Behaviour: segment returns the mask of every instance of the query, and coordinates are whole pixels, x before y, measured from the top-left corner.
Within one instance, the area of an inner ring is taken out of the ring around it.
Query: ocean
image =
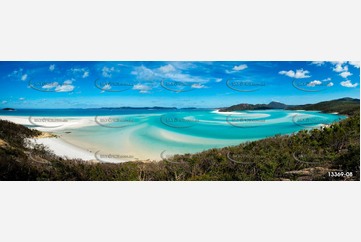
[[[257,140],[278,135],[291,134],[304,129],[311,129],[330,124],[347,117],[339,114],[328,114],[315,111],[269,110],[246,111],[222,113],[212,109],[24,109],[13,111],[0,111],[0,116],[12,116],[27,117],[29,121],[29,128],[41,128],[54,133],[58,135],[67,142],[95,153],[101,153],[127,160],[159,160],[175,154],[194,153],[213,148],[219,148],[239,144],[244,142]],[[86,125],[67,125],[71,123],[80,123],[86,119]]]

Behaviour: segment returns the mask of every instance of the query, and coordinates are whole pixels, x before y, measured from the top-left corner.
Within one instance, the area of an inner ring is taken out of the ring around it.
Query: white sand
[[[59,138],[32,138],[34,139],[29,139],[32,143],[41,144],[50,148],[54,153],[55,154],[61,157],[66,158],[75,159],[80,158],[87,161],[91,160],[95,160],[95,158],[94,153],[91,152],[84,149],[79,148],[66,142]]]
[[[234,111],[228,112],[223,112],[219,111],[219,109],[212,111],[212,113],[222,114],[223,115],[238,114],[238,115],[241,114],[245,114],[247,113],[241,112],[232,112]]]
[[[36,124],[42,125],[41,126],[35,127],[33,127],[40,131],[44,131],[48,132],[61,130],[66,129],[74,129],[83,127],[96,125],[96,123],[94,117],[44,117],[32,117],[32,118],[21,116],[0,116],[0,119],[10,121],[18,124],[30,126]],[[51,119],[64,120],[60,122],[36,122],[36,119],[41,119],[43,118],[47,118]]]
[[[77,159],[81,159],[85,161],[102,162],[109,162],[116,163],[128,161],[123,159],[113,158],[101,158],[100,155],[95,155],[95,152],[81,148],[64,140],[60,138],[39,138],[29,139],[32,144],[42,144],[46,146],[51,150],[57,155],[64,158]],[[66,129],[74,129],[82,127],[97,125],[93,117],[45,117],[48,118],[63,119],[67,121],[59,122],[51,122],[49,125],[52,127],[35,127],[33,128],[40,131],[47,132],[58,131]],[[20,116],[0,116],[0,119],[10,121],[18,124],[25,125],[34,125],[32,120],[28,117]],[[35,117],[38,118],[44,118],[42,117]],[[46,126],[47,124],[42,125]]]
[[[104,157],[104,155],[110,155],[106,153],[94,152],[81,148],[75,145],[69,143],[65,141],[60,138],[35,138],[29,139],[32,144],[41,144],[48,147],[55,154],[60,157],[72,159],[81,159],[85,161],[98,162],[104,162],[115,163],[126,162],[132,159],[131,158],[125,159],[127,158],[120,158]]]

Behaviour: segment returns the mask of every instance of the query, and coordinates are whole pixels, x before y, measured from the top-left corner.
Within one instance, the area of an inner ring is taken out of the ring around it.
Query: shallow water
[[[61,135],[64,140],[93,151],[124,157],[128,160],[145,159],[159,160],[173,154],[194,153],[213,148],[219,148],[273,136],[279,134],[290,134],[305,129],[317,128],[325,124],[330,124],[346,117],[335,114],[327,114],[313,111],[267,110],[220,113],[215,110],[154,110],[140,109],[120,110],[92,109],[90,110],[46,110],[34,112],[30,110],[20,110],[16,112],[9,112],[5,115],[16,115],[23,116],[27,115],[61,117],[94,118],[94,122],[89,126],[78,128],[57,129],[55,132]]]

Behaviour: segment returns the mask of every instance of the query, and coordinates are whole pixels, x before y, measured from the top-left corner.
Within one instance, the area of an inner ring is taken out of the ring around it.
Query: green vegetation
[[[295,106],[289,107],[286,109],[297,110],[321,110],[326,113],[337,112],[341,114],[353,115],[354,114],[358,113],[360,108],[360,99],[344,98],[340,99],[328,101],[327,101],[314,104],[310,104]]]
[[[88,163],[81,160],[62,159],[53,154],[41,145],[31,148],[26,145],[26,139],[39,135],[39,131],[32,130],[10,122],[0,120],[0,180],[121,180],[134,181],[145,180],[149,181],[168,180],[223,180],[309,180],[360,180],[360,117],[359,113],[356,113],[344,120],[321,129],[304,130],[293,135],[279,136],[219,149],[213,149],[195,154],[177,155],[167,160],[147,163],[139,162],[130,162],[118,164],[102,163]],[[343,172],[348,174],[352,173],[352,176],[329,176],[328,172]]]
[[[300,110],[307,110],[322,111],[327,113],[336,112],[343,114],[351,115],[355,114],[359,112],[360,104],[360,99],[345,98],[334,100],[326,101],[314,104],[296,105],[298,106],[292,105],[287,105],[282,103],[276,102],[272,102],[268,104],[245,104],[247,103],[235,105],[225,108],[220,109],[220,111],[225,112],[237,111],[248,110],[256,110],[277,109]]]
[[[288,106],[287,105],[279,102],[274,102],[274,101],[267,104],[250,104],[244,103],[231,106],[227,108],[222,108],[218,111],[225,112],[237,111],[246,110],[258,110],[277,109],[284,109]]]
[[[36,130],[30,129],[21,125],[18,125],[8,121],[0,120],[1,124],[0,129],[0,139],[4,140],[5,141],[10,145],[17,148],[23,148],[25,144],[24,143],[24,139],[38,136],[42,133],[41,132]]]

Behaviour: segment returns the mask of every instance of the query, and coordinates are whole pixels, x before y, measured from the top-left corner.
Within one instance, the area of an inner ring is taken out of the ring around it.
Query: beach
[[[60,157],[72,159],[81,159],[85,161],[95,162],[99,162],[96,157],[94,152],[86,149],[86,148],[78,146],[76,144],[67,142],[58,132],[59,131],[67,129],[74,129],[94,125],[94,117],[83,117],[79,118],[73,117],[65,117],[68,121],[63,123],[59,122],[55,122],[53,125],[60,126],[58,127],[36,127],[35,129],[43,132],[40,136],[35,138],[29,139],[32,145],[39,144],[43,145],[47,147],[55,154]],[[14,116],[1,116],[0,119],[5,120],[19,124],[27,126],[31,126],[32,124],[28,117]],[[114,159],[108,159],[107,162],[121,162],[120,160]]]
[[[236,145],[269,137],[279,134],[291,134],[302,129],[318,128],[320,124],[324,125],[338,120],[340,116],[336,114],[328,114],[317,112],[273,110],[245,110],[241,112],[219,112],[219,110],[196,110],[184,112],[163,111],[152,111],[144,110],[126,114],[115,113],[102,116],[90,116],[88,112],[95,112],[82,110],[84,116],[67,116],[66,111],[59,111],[58,117],[56,111],[50,116],[39,116],[33,117],[17,115],[17,116],[3,115],[0,119],[6,120],[44,132],[42,136],[31,139],[32,144],[41,144],[49,148],[55,154],[61,157],[94,162],[109,162],[114,163],[134,161],[158,161],[177,154],[196,153],[215,148],[219,148]],[[313,122],[323,122],[318,124]]]

